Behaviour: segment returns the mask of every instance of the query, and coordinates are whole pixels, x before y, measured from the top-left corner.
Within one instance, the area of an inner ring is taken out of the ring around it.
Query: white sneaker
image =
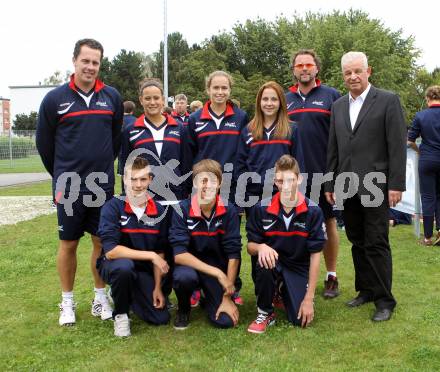
[[[99,301],[95,298],[92,302],[91,312],[92,316],[101,318],[101,320],[107,320],[112,318],[113,309],[110,304],[107,298],[106,297],[104,301]]]
[[[115,316],[114,325],[114,335],[118,337],[127,337],[131,336],[130,327],[130,319],[129,319],[127,314],[119,314]]]
[[[59,323],[60,326],[73,326],[76,322],[75,312],[76,304],[72,301],[62,301],[59,305],[60,312]]]

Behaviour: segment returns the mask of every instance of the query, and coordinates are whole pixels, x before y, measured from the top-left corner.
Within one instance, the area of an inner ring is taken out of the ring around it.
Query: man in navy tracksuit
[[[130,336],[129,313],[130,308],[140,318],[149,323],[156,325],[168,324],[170,318],[162,288],[162,277],[168,272],[169,268],[164,258],[164,250],[167,244],[168,227],[164,208],[150,197],[147,192],[148,187],[151,181],[151,173],[148,161],[140,157],[136,157],[132,164],[127,163],[124,170],[124,183],[127,196],[123,200],[119,197],[114,197],[106,203],[102,209],[98,233],[102,243],[102,255],[98,261],[99,273],[106,283],[110,284],[115,307],[113,314],[114,320],[114,334],[119,337],[125,337]]]
[[[185,94],[177,94],[175,97],[175,109],[171,114],[171,115],[176,121],[185,126],[188,124],[189,116],[187,109],[188,104],[188,100]]]
[[[193,179],[196,195],[180,203],[183,214],[181,216],[174,210],[169,235],[169,241],[174,250],[175,266],[173,277],[173,285],[178,301],[178,308],[174,325],[175,329],[186,329],[189,323],[190,307],[190,297],[195,289],[201,288],[205,296],[204,303],[210,321],[216,326],[222,328],[229,328],[237,324],[239,315],[238,310],[231,297],[234,292],[234,286],[241,254],[241,240],[238,214],[232,204],[225,206],[218,194],[222,180],[221,166],[218,162],[206,158],[193,166]]]
[[[248,331],[252,333],[264,333],[267,327],[275,323],[275,317],[273,300],[277,291],[281,295],[288,319],[291,323],[305,327],[314,319],[314,307],[313,300],[319,272],[320,253],[326,240],[323,213],[317,205],[298,192],[298,186],[302,180],[297,161],[289,155],[284,155],[275,163],[275,184],[279,190],[267,207],[261,202],[252,209],[246,226],[248,241],[248,250],[249,254],[258,258],[255,272],[256,276],[255,289],[257,300],[258,316],[249,326]]]
[[[52,177],[54,198],[57,203],[58,227],[60,241],[57,262],[62,291],[62,301],[60,305],[59,325],[71,325],[75,323],[75,304],[73,300],[73,290],[76,268],[76,252],[79,240],[87,232],[91,233],[93,246],[91,264],[95,285],[95,297],[92,303],[92,315],[107,319],[111,318],[111,309],[105,291],[105,285],[96,270],[96,260],[101,251],[101,243],[96,235],[98,227],[100,208],[114,193],[114,161],[119,151],[121,129],[123,113],[121,97],[115,89],[102,83],[97,77],[103,56],[103,46],[94,39],[82,39],[77,42],[74,49],[73,63],[76,70],[70,81],[48,93],[41,104],[38,119],[36,141],[37,147],[45,167]]]
[[[290,120],[297,122],[298,128],[298,136],[303,154],[304,168],[301,170],[307,174],[306,196],[316,201],[323,210],[328,238],[323,251],[327,270],[323,294],[324,298],[330,299],[339,295],[338,282],[336,272],[336,268],[339,245],[339,239],[337,231],[336,212],[326,200],[324,194],[322,177],[320,182],[318,178],[313,181],[314,173],[326,174],[327,145],[329,136],[331,105],[341,96],[337,90],[321,83],[316,77],[320,69],[320,61],[314,50],[304,49],[295,53],[292,58],[292,71],[297,84],[291,87],[286,94],[287,108]],[[312,181],[316,186],[312,188]]]

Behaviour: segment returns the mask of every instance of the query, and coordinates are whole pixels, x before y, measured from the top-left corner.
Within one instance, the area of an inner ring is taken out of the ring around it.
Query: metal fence
[[[0,134],[0,167],[2,170],[22,168],[32,172],[38,172],[45,171],[37,151],[35,139],[36,131],[13,131],[12,133]]]

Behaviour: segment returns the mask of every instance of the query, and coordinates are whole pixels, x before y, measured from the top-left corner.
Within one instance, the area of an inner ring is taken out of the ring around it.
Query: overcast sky
[[[163,38],[163,0],[153,0],[135,1],[131,0],[115,1],[84,0],[62,1],[45,0],[33,1],[14,0],[2,2],[0,27],[1,43],[0,76],[0,96],[9,97],[9,85],[36,85],[57,70],[63,71],[72,70],[71,58],[74,44],[79,38],[90,37],[97,39],[104,45],[105,55],[111,58],[122,49],[140,51],[149,54],[158,50],[160,42]],[[416,46],[423,51],[419,63],[424,65],[430,70],[440,65],[440,48],[437,34],[440,10],[440,1],[428,0],[421,2],[388,2],[384,0],[373,0],[358,2],[351,0],[315,1],[275,0],[250,0],[246,1],[232,0],[213,1],[207,0],[168,0],[168,32],[180,31],[189,44],[201,42],[219,31],[230,30],[235,23],[259,17],[270,20],[282,14],[288,17],[296,13],[301,15],[308,11],[319,12],[329,12],[334,9],[345,10],[351,8],[365,10],[371,17],[381,19],[386,26],[394,31],[402,28],[404,37],[412,35],[416,38]]]

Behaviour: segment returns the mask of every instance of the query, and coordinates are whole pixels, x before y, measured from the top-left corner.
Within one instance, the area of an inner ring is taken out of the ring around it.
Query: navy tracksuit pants
[[[427,238],[431,238],[433,233],[434,223],[434,217],[436,221],[436,228],[440,230],[440,161],[425,160],[421,159],[419,161],[419,176],[420,190],[423,214],[424,232],[424,236]]]
[[[154,325],[160,325],[167,324],[171,318],[166,306],[161,309],[156,309],[153,305],[153,299],[152,294],[154,287],[154,281],[153,270],[145,267],[147,263],[142,262],[141,265],[137,265],[135,261],[128,259],[121,259],[109,260],[104,258],[99,261],[97,266],[100,275],[105,282],[111,286],[112,296],[115,307],[113,313],[113,317],[119,314],[128,314],[130,309],[140,318],[145,321]]]
[[[200,287],[203,291],[205,296],[204,303],[205,308],[208,314],[208,317],[212,324],[220,328],[230,328],[234,326],[233,320],[225,313],[221,313],[218,319],[216,321],[215,317],[217,310],[222,302],[224,291],[217,279],[208,275],[198,272],[191,267],[180,265],[176,265],[173,274],[173,288],[176,294],[178,301],[178,307],[180,311],[187,312],[191,312],[190,299],[192,292]]]
[[[271,314],[274,310],[272,301],[278,286],[287,314],[288,319],[292,324],[300,326],[302,321],[297,318],[300,306],[306,294],[308,282],[308,275],[295,272],[284,267],[279,262],[274,269],[266,269],[257,263],[255,264],[255,289],[257,297],[257,305],[258,309]]]

